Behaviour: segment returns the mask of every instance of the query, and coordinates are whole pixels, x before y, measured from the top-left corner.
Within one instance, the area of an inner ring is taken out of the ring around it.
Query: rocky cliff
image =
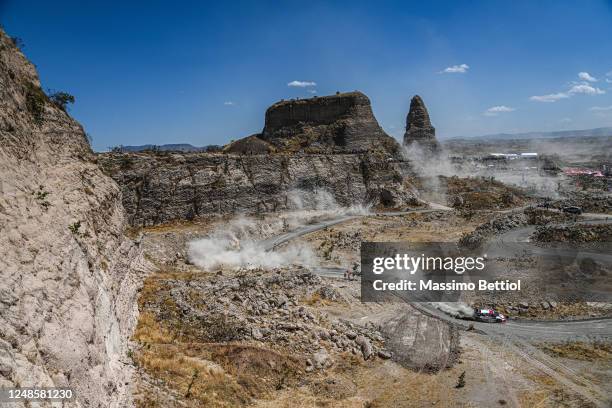
[[[416,147],[427,152],[436,152],[440,150],[440,147],[435,136],[435,129],[432,125],[430,119],[429,114],[423,100],[419,95],[415,95],[411,100],[409,112],[406,121],[406,130],[404,137],[403,145],[407,147]]]
[[[107,153],[99,155],[98,160],[105,172],[113,177],[122,188],[124,205],[132,225],[151,225],[178,219],[187,219],[217,213],[255,213],[297,208],[304,202],[314,201],[313,194],[330,194],[338,205],[346,206],[367,204],[400,208],[416,203],[414,192],[402,185],[402,175],[410,171],[409,164],[405,162],[390,160],[385,156],[366,154],[281,154],[239,155],[200,153],[180,154],[130,154]]]
[[[260,138],[273,144],[284,151],[300,151],[324,153],[329,152],[361,152],[378,150],[391,154],[397,153],[399,149],[399,144],[382,130],[373,114],[369,98],[361,92],[356,91],[348,93],[339,93],[335,95],[277,102],[268,108],[265,115],[265,125]]]
[[[123,237],[126,221],[121,204],[121,193],[115,182],[99,170],[83,130],[62,108],[51,101],[42,90],[35,70],[6,34],[0,29],[0,328],[0,386],[69,386],[74,388],[78,406],[97,407],[123,407],[131,405],[130,367],[127,363],[127,341],[137,314],[135,296],[139,272],[145,268],[138,248]]]

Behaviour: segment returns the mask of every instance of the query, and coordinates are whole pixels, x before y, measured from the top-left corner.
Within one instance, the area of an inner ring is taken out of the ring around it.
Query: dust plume
[[[295,210],[285,213],[281,213],[262,219],[247,218],[240,215],[205,237],[191,241],[187,244],[189,261],[206,270],[221,268],[237,269],[274,268],[292,265],[299,265],[311,268],[319,265],[319,261],[310,247],[304,244],[289,244],[273,251],[265,251],[263,240],[270,237],[295,230],[305,225],[349,215],[364,215],[369,213],[369,208],[362,206],[341,207],[337,203],[332,194],[325,190],[316,190],[310,191],[294,190],[288,193],[288,201]]]
[[[474,313],[473,309],[465,303],[461,302],[433,302],[430,304],[437,309],[453,317],[459,318],[463,318],[472,317]]]

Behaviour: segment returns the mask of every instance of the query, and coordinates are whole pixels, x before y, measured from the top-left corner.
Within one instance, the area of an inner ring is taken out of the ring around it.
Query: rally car
[[[474,317],[473,315],[474,320],[487,323],[505,323],[507,319],[502,313],[498,312],[493,309],[480,309],[476,308],[474,311]]]

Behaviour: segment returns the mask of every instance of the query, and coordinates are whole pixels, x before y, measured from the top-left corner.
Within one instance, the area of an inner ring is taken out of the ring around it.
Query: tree
[[[10,37],[10,40],[14,47],[18,48],[19,49],[23,49],[25,46],[25,44],[23,40],[19,37]]]
[[[68,93],[61,91],[56,91],[58,92],[53,92],[49,94],[49,98],[51,102],[61,109],[67,112],[68,104],[73,104],[75,101],[75,97]]]

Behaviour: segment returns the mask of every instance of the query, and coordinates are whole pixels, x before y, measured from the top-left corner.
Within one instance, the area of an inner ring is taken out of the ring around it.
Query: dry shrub
[[[601,342],[588,343],[582,342],[568,342],[560,344],[551,344],[543,346],[543,350],[548,354],[557,357],[593,362],[594,361],[608,361],[612,360],[612,344]]]
[[[175,346],[166,345],[151,348],[140,352],[136,358],[137,364],[156,378],[162,380],[164,385],[183,397],[185,401],[192,403],[196,406],[219,407],[228,407],[245,406],[251,402],[251,396],[237,381],[210,362],[202,359],[185,356],[181,351],[188,351]],[[164,405],[150,400],[139,403],[140,407],[157,407]]]
[[[317,304],[323,301],[322,297],[321,297],[320,293],[316,292],[315,292],[303,298],[303,303],[307,305],[312,306]]]
[[[133,338],[137,341],[141,343],[155,344],[160,343],[171,343],[174,339],[174,335],[167,329],[162,326],[151,312],[142,312],[139,317],[136,329]]]
[[[287,356],[272,350],[246,345],[216,345],[212,350],[211,359],[219,364],[229,373],[236,377],[238,381],[253,397],[265,395],[270,391],[279,389],[294,385],[303,372],[299,361],[295,358]]]

